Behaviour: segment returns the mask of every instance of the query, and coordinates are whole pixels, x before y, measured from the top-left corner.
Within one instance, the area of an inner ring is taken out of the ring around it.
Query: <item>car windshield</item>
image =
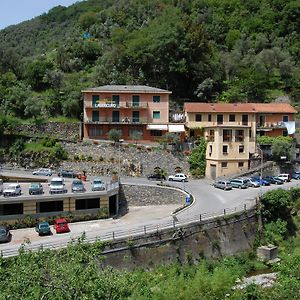
[[[0,235],[5,235],[6,234],[6,230],[4,229],[0,229]]]
[[[37,184],[31,184],[31,187],[34,188],[38,188],[40,186]]]
[[[94,180],[94,184],[96,185],[100,185],[103,184],[101,180]]]
[[[66,225],[66,222],[62,222],[58,223],[59,226],[62,227]]]
[[[40,228],[45,229],[49,227],[49,225],[47,224],[40,224]]]
[[[63,185],[62,181],[53,181],[52,180],[51,185],[55,186],[59,186]]]
[[[76,186],[80,186],[80,188],[83,184],[83,183],[79,181],[77,182],[73,182],[73,185]]]

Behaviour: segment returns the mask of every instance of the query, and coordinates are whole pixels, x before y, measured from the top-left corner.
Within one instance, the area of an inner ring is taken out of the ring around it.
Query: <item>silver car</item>
[[[213,185],[214,187],[219,188],[225,190],[231,190],[232,188],[232,186],[230,182],[225,180],[217,180]]]

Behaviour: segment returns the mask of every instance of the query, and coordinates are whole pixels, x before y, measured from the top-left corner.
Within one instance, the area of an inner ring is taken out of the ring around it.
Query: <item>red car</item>
[[[56,219],[54,222],[54,227],[56,231],[56,233],[63,233],[70,232],[70,228],[69,228],[67,220],[63,218],[59,218],[61,219]]]

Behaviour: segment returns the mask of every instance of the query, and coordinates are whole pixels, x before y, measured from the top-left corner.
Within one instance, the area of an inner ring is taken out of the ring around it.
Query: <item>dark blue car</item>
[[[299,180],[300,178],[300,171],[296,171],[292,176],[293,179],[295,179]]]
[[[269,186],[270,184],[271,183],[263,178],[262,179],[258,176],[253,176],[251,179],[260,183],[261,186]]]
[[[283,180],[282,180],[279,178],[275,176],[267,176],[263,178],[266,180],[271,184],[273,184],[280,185],[284,183]]]

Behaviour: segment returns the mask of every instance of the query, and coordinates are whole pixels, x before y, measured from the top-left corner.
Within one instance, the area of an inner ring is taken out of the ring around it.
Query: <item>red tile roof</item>
[[[184,103],[184,109],[186,112],[199,113],[203,112],[212,113],[216,112],[217,113],[235,112],[248,113],[298,113],[290,104],[286,103],[203,103],[197,102],[199,103]]]

